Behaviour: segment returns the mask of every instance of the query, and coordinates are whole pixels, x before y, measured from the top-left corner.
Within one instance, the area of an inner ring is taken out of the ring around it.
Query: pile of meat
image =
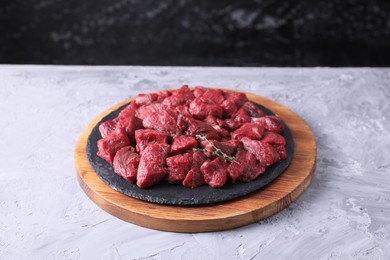
[[[179,89],[148,94],[139,94],[136,99],[123,109],[115,119],[103,122],[98,126],[102,137],[98,142],[98,156],[113,165],[114,171],[128,181],[136,184],[141,188],[146,188],[163,181],[173,184],[180,183],[186,187],[195,188],[207,184],[214,188],[220,188],[227,182],[249,182],[255,179],[265,171],[266,167],[279,161],[286,159],[285,140],[281,134],[284,130],[283,121],[276,115],[268,116],[257,106],[248,100],[243,93],[196,87],[192,91],[186,84]]]

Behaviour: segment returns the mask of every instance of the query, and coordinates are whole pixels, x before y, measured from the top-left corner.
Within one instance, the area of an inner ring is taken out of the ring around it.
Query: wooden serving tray
[[[268,217],[280,211],[297,199],[309,185],[314,174],[316,162],[316,144],[314,136],[307,124],[297,115],[287,108],[275,102],[260,96],[246,93],[247,97],[252,101],[262,105],[281,117],[291,130],[295,146],[293,158],[289,167],[276,179],[266,186],[253,193],[230,201],[215,204],[196,206],[172,206],[156,204],[135,199],[116,191],[101,181],[92,168],[88,161],[86,153],[87,139],[95,125],[105,116],[133,99],[126,100],[112,107],[95,118],[83,131],[76,145],[75,154],[75,161],[77,173],[77,178],[82,188],[91,200],[104,210],[122,220],[152,229],[177,232],[201,232],[227,230],[253,223]]]

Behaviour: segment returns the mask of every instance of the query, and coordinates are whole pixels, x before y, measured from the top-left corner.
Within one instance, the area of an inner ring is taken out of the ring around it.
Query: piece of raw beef
[[[116,130],[112,132],[104,138],[97,141],[98,150],[97,155],[108,162],[108,163],[112,164],[113,162],[114,157],[117,152],[117,151],[126,146],[130,146],[130,142],[129,138],[127,134],[123,128],[117,128]]]
[[[202,172],[200,170],[201,165],[207,160],[207,158],[203,153],[199,152],[193,152],[191,157],[190,155],[189,159],[190,165],[190,170],[186,176],[186,177],[183,182],[184,187],[194,188],[198,187],[206,183],[205,182]]]
[[[140,154],[136,153],[134,148],[130,146],[128,146],[121,148],[116,154],[113,161],[113,163],[114,171],[120,176],[121,176],[131,183],[135,183],[136,181],[137,171],[140,159]]]
[[[135,131],[136,149],[141,155],[146,146],[147,146],[151,144],[167,144],[167,134],[163,132],[161,132],[151,129],[141,129]]]
[[[184,153],[186,154],[180,154],[173,156],[167,158],[166,160],[167,170],[166,181],[172,184],[176,183],[183,180],[186,176],[190,169],[189,160],[189,156],[192,156],[188,153]]]
[[[163,180],[166,174],[166,158],[169,156],[170,146],[166,144],[148,144],[141,155],[137,173],[137,185],[141,188],[146,188],[156,184]]]

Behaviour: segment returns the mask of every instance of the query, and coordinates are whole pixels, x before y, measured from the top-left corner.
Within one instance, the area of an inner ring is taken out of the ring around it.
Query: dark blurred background
[[[221,66],[390,66],[390,1],[337,0],[302,1],[274,0],[263,1],[203,0],[198,1],[182,0],[162,0],[158,1],[138,0],[2,0],[0,4],[0,63],[23,64],[149,65],[198,65]]]

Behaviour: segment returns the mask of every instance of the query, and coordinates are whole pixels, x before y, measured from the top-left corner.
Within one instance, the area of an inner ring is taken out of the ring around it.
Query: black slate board
[[[194,189],[187,188],[179,184],[175,185],[163,182],[146,189],[141,189],[136,185],[127,181],[115,173],[112,166],[96,155],[98,150],[97,146],[97,142],[101,137],[98,127],[103,122],[117,117],[120,112],[127,104],[105,116],[93,129],[88,138],[86,150],[88,160],[94,170],[100,179],[115,190],[134,198],[154,203],[170,205],[185,205],[189,206],[209,204],[235,199],[255,191],[265,186],[279,176],[288,166],[292,159],[294,151],[294,143],[290,129],[286,126],[283,136],[286,140],[286,145],[287,159],[267,167],[266,172],[257,179],[248,183],[237,182],[233,184],[227,182],[222,188],[214,189],[207,185],[202,186]],[[272,115],[272,111],[260,105],[255,103],[259,107],[267,114]]]

